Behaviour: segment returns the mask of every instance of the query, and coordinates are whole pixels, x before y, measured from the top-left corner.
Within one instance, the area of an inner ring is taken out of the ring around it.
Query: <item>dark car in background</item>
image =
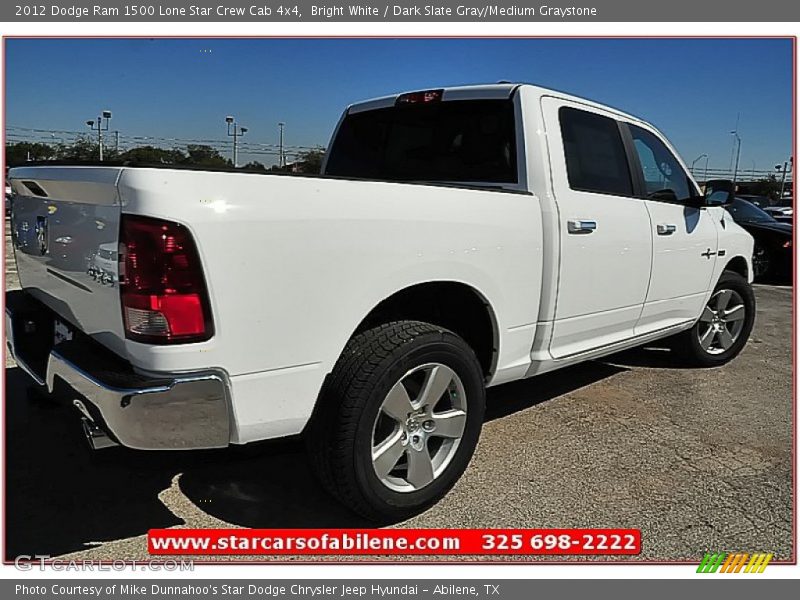
[[[737,196],[731,205],[725,206],[736,222],[750,233],[754,237],[753,271],[755,279],[761,281],[772,280],[791,281],[793,259],[792,236],[793,227],[791,223],[780,222],[748,200]]]
[[[762,206],[761,208],[771,216],[780,222],[784,222],[793,223],[793,198],[783,198],[775,204],[768,206]]]
[[[737,197],[748,201],[754,204],[758,207],[763,209],[765,207],[770,205],[770,198],[767,196],[751,194],[738,194]]]

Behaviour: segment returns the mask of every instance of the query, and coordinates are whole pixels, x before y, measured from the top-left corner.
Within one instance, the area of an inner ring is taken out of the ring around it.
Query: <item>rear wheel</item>
[[[422,322],[402,321],[382,325],[354,336],[334,368],[306,437],[313,463],[323,486],[346,505],[373,521],[394,521],[407,518],[427,508],[446,494],[462,474],[474,451],[482,426],[485,398],[482,370],[473,351],[462,339],[450,331]]]
[[[675,339],[675,347],[691,365],[712,367],[725,364],[739,354],[744,347],[753,327],[755,312],[755,300],[751,286],[743,276],[734,272],[724,271],[699,319],[692,328],[680,334]]]

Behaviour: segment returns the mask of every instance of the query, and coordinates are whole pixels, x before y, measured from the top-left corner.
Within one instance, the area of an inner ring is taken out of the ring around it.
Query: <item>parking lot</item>
[[[706,551],[774,552],[776,560],[792,560],[792,290],[789,286],[756,286],[758,313],[754,333],[743,354],[727,366],[713,370],[676,369],[669,352],[658,348],[636,350],[539,377],[490,389],[484,431],[474,459],[456,488],[434,508],[395,527],[629,527],[642,529],[643,550],[638,560],[699,560]],[[152,527],[355,527],[370,526],[326,496],[312,477],[299,440],[277,441],[250,448],[198,453],[145,453],[116,448],[92,453],[84,441],[75,410],[36,395],[32,381],[9,360],[6,364],[6,561],[24,553],[79,559],[147,559],[145,533]],[[6,258],[6,284],[10,289],[18,285],[10,253]]]

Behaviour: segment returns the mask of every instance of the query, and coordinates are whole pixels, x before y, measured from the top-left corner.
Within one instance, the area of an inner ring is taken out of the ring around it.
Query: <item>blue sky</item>
[[[732,131],[740,112],[741,169],[768,169],[790,156],[792,136],[792,47],[789,39],[738,40],[438,39],[316,40],[292,39],[192,39],[34,40],[8,39],[6,49],[6,115],[8,126],[77,131],[88,129],[84,123],[103,109],[113,110],[112,128],[125,135],[227,140],[224,117],[232,113],[249,131],[245,141],[277,144],[279,120],[286,123],[286,144],[299,146],[326,145],[343,108],[353,101],[400,91],[503,80],[526,81],[587,97],[641,116],[658,126],[672,141],[687,163],[704,152],[710,155],[709,167],[728,168],[731,159]],[[271,157],[253,157],[271,164]]]

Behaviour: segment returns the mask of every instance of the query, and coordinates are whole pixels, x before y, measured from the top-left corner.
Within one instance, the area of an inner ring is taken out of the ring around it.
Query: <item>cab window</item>
[[[649,199],[678,203],[682,202],[695,195],[694,187],[684,170],[676,158],[663,142],[650,132],[638,126],[629,125],[630,130],[636,152],[638,156],[645,188],[645,196]]]

